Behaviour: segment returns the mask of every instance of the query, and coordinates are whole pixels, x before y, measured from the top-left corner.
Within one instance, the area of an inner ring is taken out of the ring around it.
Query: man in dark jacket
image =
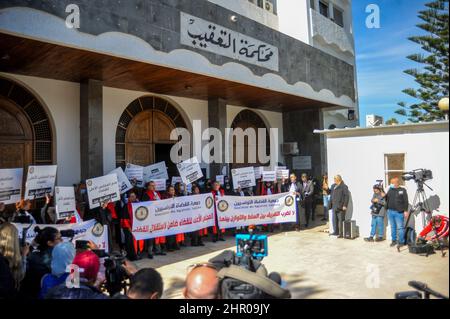
[[[386,195],[386,201],[387,211],[390,227],[391,225],[391,235],[392,239],[391,248],[397,245],[401,246],[405,245],[405,218],[408,214],[408,210],[409,204],[407,190],[400,186],[400,182],[398,177],[396,177],[391,179],[391,184],[389,189]]]
[[[301,178],[300,188],[301,200],[303,204],[301,205],[304,207],[305,213],[305,227],[308,228],[310,219],[311,217],[314,222],[313,204],[314,198],[314,186],[313,182],[309,179],[307,174],[303,174]]]
[[[349,191],[347,186],[342,179],[341,175],[337,175],[334,179],[334,184],[331,188],[331,198],[330,203],[333,211],[334,217],[334,231],[333,236],[338,236],[338,238],[343,238],[343,227],[349,202]]]

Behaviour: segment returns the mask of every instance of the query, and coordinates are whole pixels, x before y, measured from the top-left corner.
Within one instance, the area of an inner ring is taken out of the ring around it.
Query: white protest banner
[[[172,178],[171,185],[174,186],[178,183],[183,183],[183,181],[181,177],[179,176],[173,176]]]
[[[75,193],[74,187],[55,187],[55,202],[57,218],[58,220],[67,218],[72,216],[76,210],[76,206]]]
[[[142,166],[132,164],[128,164],[126,165],[125,174],[130,182],[131,181],[136,180],[137,184],[136,186],[141,187],[145,186],[144,185],[144,180],[143,173],[144,167]]]
[[[72,240],[75,246],[75,242],[79,240],[90,241],[97,245],[98,248],[109,252],[108,237],[108,232],[107,227],[93,220],[88,221],[76,224],[48,225],[34,225],[27,230],[26,237],[26,242],[31,244],[37,235],[35,231],[34,232],[36,226],[42,229],[49,227],[55,228],[61,231],[74,230],[74,236]],[[20,240],[22,237],[23,231],[23,227],[27,228],[30,225],[26,224],[13,224],[18,230]],[[69,241],[69,238],[62,238],[66,241]]]
[[[277,177],[276,171],[264,171],[262,175],[262,181],[265,182],[275,182]]]
[[[254,225],[261,225],[277,223],[285,223],[296,222],[296,206],[295,197],[288,193],[284,194],[280,194],[267,196],[250,197],[230,196],[224,196],[220,198],[217,204],[217,210],[219,228],[224,229],[247,226]]]
[[[152,181],[155,183],[155,190],[158,191],[165,191],[167,187],[166,184],[166,179],[156,179]]]
[[[289,179],[289,170],[285,169],[281,169],[276,172],[277,178],[277,180],[288,179]]]
[[[57,169],[56,164],[51,166],[29,166],[28,170],[25,194],[25,199],[33,199],[44,198],[46,194],[53,194],[55,184]]]
[[[239,187],[242,189],[251,187],[256,186],[256,182],[254,168],[252,167],[246,167],[248,168],[232,169],[231,173],[232,171],[233,186],[235,190],[239,188]]]
[[[225,176],[223,175],[217,175],[216,177],[216,181],[220,183],[221,186],[222,184],[222,187],[225,183]]]
[[[192,232],[215,225],[214,213],[214,200],[211,194],[196,195],[181,197],[177,197],[165,200],[140,203],[133,203],[133,227],[132,232],[136,240],[140,240],[172,235]]]
[[[89,207],[92,209],[98,207],[100,207],[103,202],[108,201],[114,202],[120,200],[120,192],[117,178],[118,177],[114,174],[104,176],[87,180],[86,182],[89,202]]]
[[[192,183],[203,177],[203,173],[199,164],[197,157],[193,158],[185,161],[178,164],[177,165],[180,175],[185,185],[186,184],[187,185]]]
[[[255,179],[260,179],[262,178],[262,174],[264,170],[264,167],[254,167]]]
[[[5,205],[14,204],[21,200],[22,186],[23,172],[23,168],[19,168],[15,169],[0,169],[0,203],[4,203]]]
[[[116,175],[118,180],[120,193],[123,194],[132,189],[133,187],[130,182],[128,178],[121,167],[119,167],[112,171],[108,174],[107,175],[115,174]]]
[[[167,170],[166,163],[164,162],[161,162],[148,166],[144,168],[144,182],[146,183],[159,179],[163,179],[168,180],[169,178]]]

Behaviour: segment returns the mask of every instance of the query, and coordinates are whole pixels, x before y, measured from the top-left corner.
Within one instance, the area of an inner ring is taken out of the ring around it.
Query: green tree
[[[404,71],[407,74],[413,76],[419,85],[418,89],[410,88],[403,90],[404,93],[416,99],[417,102],[409,105],[403,102],[397,103],[401,108],[395,113],[407,117],[412,122],[427,121],[431,121],[444,118],[444,114],[437,106],[440,99],[449,95],[449,0],[436,0],[425,5],[426,9],[419,12],[419,18],[424,21],[416,26],[425,31],[425,35],[409,37],[409,40],[420,45],[424,53],[413,54],[407,57],[409,59],[421,65],[420,69],[411,69]]]
[[[388,120],[387,120],[385,124],[388,125],[398,125],[399,123],[399,122],[396,118],[392,118]]]

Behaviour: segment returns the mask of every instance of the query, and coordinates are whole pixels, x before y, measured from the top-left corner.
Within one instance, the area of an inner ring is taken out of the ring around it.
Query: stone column
[[[222,163],[210,163],[210,177],[214,179],[216,175],[222,175],[222,169],[226,163],[224,163],[225,157],[225,148],[229,146],[225,144],[225,130],[227,127],[227,104],[226,100],[222,99],[212,99],[208,101],[208,110],[209,128],[214,128],[219,129],[221,133],[223,138],[222,149]]]
[[[103,168],[103,85],[101,81],[93,80],[89,79],[81,83],[80,88],[80,135],[81,173],[81,177],[83,180],[104,175]]]

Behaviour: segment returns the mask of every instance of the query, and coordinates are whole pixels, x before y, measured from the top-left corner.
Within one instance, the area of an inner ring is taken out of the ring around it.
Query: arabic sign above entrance
[[[244,62],[256,65],[275,71],[279,71],[279,55],[278,48],[268,44],[234,31],[188,14],[181,12],[181,44],[227,57]]]

